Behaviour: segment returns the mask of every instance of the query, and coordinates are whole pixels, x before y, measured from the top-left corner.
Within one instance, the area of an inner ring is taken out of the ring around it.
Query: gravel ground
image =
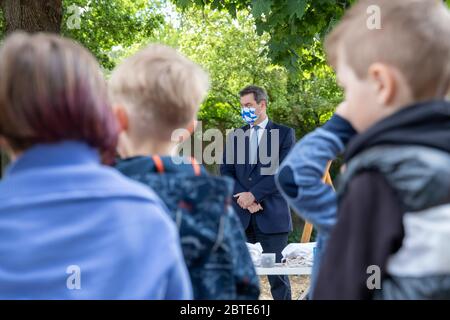
[[[310,276],[289,276],[291,286],[292,296],[292,300],[297,300],[304,292],[308,288],[310,280]],[[267,276],[260,276],[260,287],[261,293],[259,299],[262,300],[273,300],[270,292],[270,286],[268,281]]]

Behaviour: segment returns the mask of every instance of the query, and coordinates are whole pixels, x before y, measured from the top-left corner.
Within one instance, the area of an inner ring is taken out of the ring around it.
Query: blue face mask
[[[241,110],[241,114],[242,118],[247,124],[252,125],[256,121],[258,117],[256,114],[256,109],[252,107],[243,107]]]

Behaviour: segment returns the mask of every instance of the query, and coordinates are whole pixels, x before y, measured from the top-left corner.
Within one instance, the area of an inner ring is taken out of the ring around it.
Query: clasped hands
[[[237,198],[237,202],[241,208],[249,210],[250,213],[255,213],[261,210],[263,210],[262,206],[257,202],[254,196],[251,192],[242,192],[234,195],[234,198]]]

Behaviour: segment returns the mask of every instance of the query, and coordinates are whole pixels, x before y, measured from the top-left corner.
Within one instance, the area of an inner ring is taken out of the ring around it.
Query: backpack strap
[[[153,155],[152,158],[153,161],[157,170],[157,172],[162,173],[164,173],[165,170],[164,167],[162,160],[159,155]]]
[[[201,174],[201,169],[199,164],[197,163],[195,158],[193,157],[191,157],[191,162],[194,172],[194,173],[196,176],[200,176]]]
[[[163,172],[164,174],[165,170],[163,162],[160,156],[158,155],[154,155],[153,154],[152,159],[155,165],[157,172],[162,174]],[[201,174],[201,169],[200,165],[196,162],[195,158],[191,157],[191,164],[193,168],[195,176],[200,176]]]

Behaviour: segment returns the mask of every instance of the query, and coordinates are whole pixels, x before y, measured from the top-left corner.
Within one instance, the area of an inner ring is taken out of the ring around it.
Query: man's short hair
[[[268,103],[268,96],[266,91],[261,87],[253,85],[249,85],[243,89],[239,92],[240,97],[242,97],[249,94],[253,94],[254,98],[257,103],[259,103],[263,100],[266,101],[266,106]]]
[[[109,85],[112,103],[122,105],[130,110],[133,125],[139,127],[141,133],[149,134],[157,139],[170,139],[173,130],[186,126],[194,117],[209,88],[209,79],[207,73],[199,66],[172,48],[164,45],[153,44],[135,54],[127,59],[113,71]]]
[[[394,66],[404,75],[416,100],[444,97],[450,84],[450,13],[443,1],[433,0],[359,0],[350,10],[346,12],[342,20],[326,38],[325,47],[329,62],[335,68],[337,64],[337,56],[343,52],[349,65],[360,79],[364,79],[371,64],[379,62]],[[380,8],[381,28],[372,28],[369,24],[371,17],[369,8]]]

